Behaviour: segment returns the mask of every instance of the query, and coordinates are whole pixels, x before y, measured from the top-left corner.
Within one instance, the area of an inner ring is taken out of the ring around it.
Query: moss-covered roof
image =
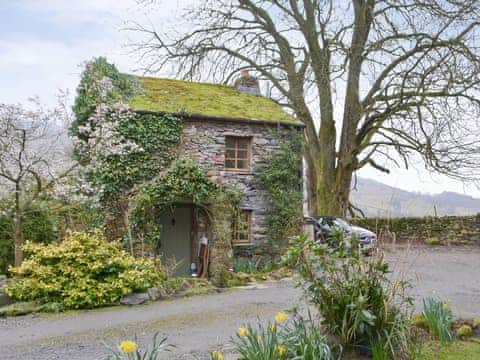
[[[135,110],[141,110],[192,114],[222,118],[259,120],[284,123],[301,124],[298,120],[288,114],[277,104],[267,97],[240,92],[232,86],[175,80],[171,79],[146,77],[138,77],[143,88],[143,92],[135,96],[127,102]]]

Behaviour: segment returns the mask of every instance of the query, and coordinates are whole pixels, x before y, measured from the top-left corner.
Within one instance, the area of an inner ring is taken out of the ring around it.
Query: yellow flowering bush
[[[116,302],[123,296],[136,291],[143,291],[150,287],[157,285],[164,277],[163,272],[159,270],[152,261],[135,258],[123,250],[120,243],[107,241],[99,231],[92,234],[81,232],[76,232],[68,235],[62,242],[45,245],[28,242],[23,246],[27,258],[20,267],[9,269],[16,278],[15,282],[7,288],[8,294],[15,299],[24,301],[37,300],[46,303],[53,302],[63,304],[65,308],[92,308]]]

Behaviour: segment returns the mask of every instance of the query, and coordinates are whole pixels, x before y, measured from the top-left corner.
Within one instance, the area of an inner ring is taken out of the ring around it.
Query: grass
[[[144,93],[130,99],[129,104],[133,109],[142,110],[172,112],[181,112],[227,118],[237,118],[254,119],[266,121],[299,124],[300,122],[282,110],[282,108],[270,99],[266,97],[243,93],[230,86],[216,84],[200,83],[161,78],[139,77]]]
[[[480,359],[480,343],[476,342],[456,341],[451,343],[443,344],[437,341],[424,344],[421,349],[419,355],[414,359],[419,360],[476,360]]]

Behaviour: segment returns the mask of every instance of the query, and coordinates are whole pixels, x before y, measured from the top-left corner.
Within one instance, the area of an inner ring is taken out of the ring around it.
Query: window
[[[250,170],[251,143],[251,139],[246,137],[226,137],[225,158],[225,168],[231,170]]]
[[[233,239],[234,245],[247,245],[251,243],[251,225],[252,211],[246,210],[240,210],[233,224]]]

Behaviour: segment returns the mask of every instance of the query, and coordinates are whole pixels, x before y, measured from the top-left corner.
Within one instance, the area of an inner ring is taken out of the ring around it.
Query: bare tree
[[[313,212],[343,216],[352,208],[349,200],[352,178],[355,172],[367,165],[387,173],[393,164],[407,164],[420,156],[428,169],[465,181],[478,180],[480,159],[479,128],[480,52],[480,0],[207,0],[185,12],[186,25],[179,24],[176,29],[157,30],[152,24],[146,26],[136,21],[127,29],[141,34],[132,45],[146,65],[146,70],[156,72],[172,64],[184,78],[204,78],[227,82],[242,69],[253,70],[273,88],[273,98],[287,108],[306,125],[307,159],[309,166],[309,190]]]
[[[66,122],[71,121],[65,106],[50,110],[44,109],[37,99],[33,99],[29,107],[20,105],[0,104],[0,185],[6,194],[13,194],[3,201],[9,207],[2,210],[12,214],[13,224],[13,236],[15,252],[15,265],[19,266],[23,260],[23,254],[22,217],[33,201],[37,200],[44,191],[52,187],[58,179],[68,174],[74,167],[70,159],[65,141],[66,137]]]

